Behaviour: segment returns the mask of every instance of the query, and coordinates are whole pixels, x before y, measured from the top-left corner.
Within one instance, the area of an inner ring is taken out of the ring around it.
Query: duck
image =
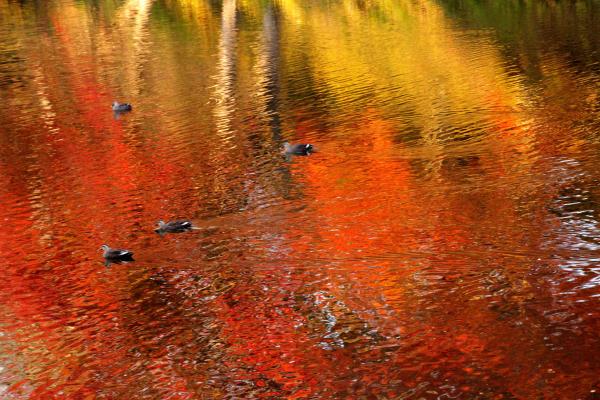
[[[100,248],[103,252],[103,256],[105,259],[105,265],[107,266],[113,263],[119,263],[125,261],[134,261],[133,256],[133,252],[128,250],[120,249],[111,249],[108,245],[104,244]]]
[[[116,101],[115,100],[112,104],[112,110],[116,112],[127,112],[132,110],[132,108],[131,104],[127,103],[120,103]]]
[[[289,154],[296,155],[300,155],[305,156],[309,155],[314,152],[314,146],[311,144],[306,144],[302,143],[298,144],[291,144],[286,142],[282,145],[284,146],[283,153],[289,155]]]
[[[157,223],[158,227],[154,231],[162,236],[165,233],[178,233],[187,232],[196,229],[191,221],[183,220],[170,221],[166,222],[166,223],[160,219]]]

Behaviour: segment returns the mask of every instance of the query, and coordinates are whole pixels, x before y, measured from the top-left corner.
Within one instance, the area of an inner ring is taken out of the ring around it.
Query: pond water
[[[568,399],[599,399],[600,385],[600,7],[599,1],[357,0],[65,0],[31,1],[0,0],[0,259],[0,396],[4,399]],[[160,237],[153,230],[159,220],[191,219],[199,229]],[[103,266],[101,244],[133,250],[135,262]],[[283,157],[283,142],[312,143],[318,152],[308,157]],[[110,108],[114,100],[132,102],[133,112],[115,115]]]

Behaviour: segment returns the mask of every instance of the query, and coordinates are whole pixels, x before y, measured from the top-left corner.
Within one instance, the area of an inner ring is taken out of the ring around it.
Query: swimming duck
[[[157,222],[158,226],[154,231],[162,236],[165,233],[177,233],[186,232],[197,228],[193,226],[192,221],[183,220],[169,221],[165,223],[165,222],[161,220]]]
[[[111,249],[108,245],[104,244],[99,248],[103,250],[103,256],[105,259],[105,265],[110,265],[110,263],[118,263],[124,261],[134,261],[132,252],[128,250],[118,249]]]
[[[125,112],[133,110],[131,104],[127,103],[120,103],[116,101],[112,103],[112,110],[116,112]]]
[[[287,154],[300,155],[304,156],[309,155],[314,152],[314,148],[312,144],[290,144],[286,141],[284,144],[284,153]]]

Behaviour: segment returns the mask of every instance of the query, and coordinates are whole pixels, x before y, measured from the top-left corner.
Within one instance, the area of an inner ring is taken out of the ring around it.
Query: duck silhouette
[[[158,226],[154,231],[160,235],[167,233],[178,233],[187,232],[198,228],[195,227],[191,221],[183,220],[169,221],[165,223],[165,222],[161,220],[157,222]]]
[[[127,103],[120,103],[116,101],[115,100],[112,104],[112,110],[116,112],[125,112],[132,111],[132,107],[131,104]]]
[[[296,144],[291,144],[286,141],[283,145],[284,147],[283,152],[287,155],[300,155],[305,156],[309,155],[314,152],[314,146],[311,144],[302,144],[304,143]]]
[[[103,256],[105,259],[105,265],[108,266],[112,263],[118,263],[130,261],[134,261],[132,252],[128,250],[120,249],[111,249],[108,245],[104,244],[99,248],[103,250]]]

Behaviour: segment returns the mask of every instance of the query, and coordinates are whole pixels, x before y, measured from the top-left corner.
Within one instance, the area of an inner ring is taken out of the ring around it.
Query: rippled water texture
[[[359,0],[64,0],[30,1],[0,0],[0,278],[0,398],[5,399],[537,399],[599,399],[600,385],[600,1]],[[153,232],[157,220],[192,219],[199,230],[161,237]],[[133,250],[135,262],[104,267],[100,245]],[[283,142],[312,142],[318,152],[308,157],[283,157]],[[132,102],[132,113],[112,114],[111,102]]]

